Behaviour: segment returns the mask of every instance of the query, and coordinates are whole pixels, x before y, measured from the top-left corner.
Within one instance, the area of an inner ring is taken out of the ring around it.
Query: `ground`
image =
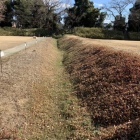
[[[0,48],[1,50],[5,50],[16,46],[22,44],[26,42],[28,42],[34,39],[32,38],[34,37],[30,37],[16,36],[0,36]]]
[[[48,38],[40,43],[9,57],[3,59],[2,74],[0,71],[0,139],[48,139],[46,138],[55,139],[66,139],[67,134],[66,134],[65,120],[61,119],[63,115],[67,116],[71,116],[69,113],[69,109],[67,108],[68,104],[75,104],[72,99],[68,100],[69,95],[67,93],[69,93],[69,82],[66,82],[68,78],[64,76],[64,74],[61,62],[62,60],[62,54],[58,50],[56,46],[56,41],[51,38]],[[82,41],[86,44],[90,43],[109,47],[116,49],[132,52],[138,53],[140,49],[140,44],[138,41],[106,40],[85,39],[81,38]],[[4,50],[10,48],[28,41],[33,40],[33,37],[0,37],[0,49]],[[83,120],[82,116],[83,113],[84,119],[88,115],[81,112],[85,109],[82,109],[82,111],[78,108],[74,113],[75,119],[72,124],[76,124],[78,119],[82,122]],[[79,124],[77,129],[71,125],[70,129],[76,129],[77,132],[76,135],[81,135],[88,134],[85,129],[81,130]],[[60,107],[65,109],[68,113],[63,112]],[[75,112],[81,114],[79,119]],[[77,107],[73,106],[70,109],[72,110]],[[80,38],[75,36],[71,36],[69,37]],[[88,118],[85,123],[89,122]],[[62,93],[65,93],[63,96]],[[63,101],[61,101],[63,97]]]
[[[32,137],[33,133],[36,133],[37,129],[36,126],[35,118],[33,114],[39,114],[37,110],[39,108],[42,112],[44,108],[40,109],[39,106],[42,101],[44,106],[44,101],[39,93],[43,94],[45,89],[46,93],[48,86],[55,86],[55,80],[54,75],[53,64],[59,57],[58,53],[53,45],[53,39],[49,38],[37,45],[33,46],[26,50],[20,52],[12,56],[3,59],[3,64],[2,73],[0,73],[0,128],[0,132],[3,131],[2,137],[3,139],[9,137],[14,139],[15,136],[20,135],[17,137],[24,139],[30,139],[28,134]],[[52,107],[54,103],[50,103],[48,110],[46,109],[48,116],[51,108],[51,112],[53,112]],[[29,40],[32,38],[21,38],[20,42]],[[38,128],[42,124],[40,121],[40,125],[38,123]],[[47,86],[43,87],[45,83]],[[14,131],[16,133],[12,136]],[[30,127],[31,124],[34,127]],[[34,134],[35,137],[38,134]],[[20,38],[19,36],[15,39]],[[48,123],[48,127],[50,127]],[[40,87],[41,85],[42,89]]]
[[[63,56],[63,52],[59,51],[57,47],[57,43],[55,39],[50,38],[46,38],[41,42],[36,45],[36,44],[27,49],[20,52],[9,57],[2,59],[2,74],[0,71],[0,136],[0,140],[10,139],[15,140],[26,139],[30,140],[37,139],[41,140],[52,139],[63,139],[61,140],[70,139],[74,139],[84,137],[88,137],[90,129],[87,129],[88,124],[91,126],[90,118],[84,107],[83,108],[79,106],[77,98],[73,94],[72,88],[67,76],[66,77],[62,62]],[[86,121],[86,125],[82,125],[85,123]]]
[[[83,44],[90,44],[103,46],[113,48],[111,49],[121,50],[131,53],[139,54],[140,52],[140,41],[136,41],[120,40],[114,40],[98,39],[94,39],[82,38],[72,35],[68,36],[70,37],[79,39],[83,40],[81,41],[85,43]]]

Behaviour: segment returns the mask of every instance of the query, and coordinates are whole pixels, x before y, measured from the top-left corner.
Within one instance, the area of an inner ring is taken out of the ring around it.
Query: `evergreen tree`
[[[6,0],[5,5],[6,9],[4,15],[5,16],[4,21],[0,23],[0,26],[10,26],[11,28],[12,24],[11,26],[12,21],[15,21],[17,25],[17,27],[28,28],[45,28],[51,31],[49,32],[51,33],[56,31],[60,29],[59,28],[61,18],[60,13],[56,12],[57,10],[57,6],[59,6],[59,1],[41,0],[13,0],[15,1],[10,0]]]
[[[4,16],[5,6],[4,2],[5,4],[5,0],[1,0],[0,3],[0,21],[3,21],[4,20]]]
[[[101,26],[103,21],[105,17],[105,13],[101,12],[100,13],[100,9],[94,7],[94,6],[93,2],[91,2],[88,0],[75,0],[75,2],[74,7],[67,9],[67,17],[65,17],[65,26],[69,28],[72,28],[76,26],[93,27],[97,26]]]
[[[3,17],[4,17],[2,21],[0,22],[0,26],[3,26],[1,27],[6,26],[11,26],[12,24],[11,25],[13,18],[13,4],[11,0],[5,0],[4,5],[5,9],[3,13]]]
[[[133,31],[140,32],[140,4],[137,0],[134,5],[130,10],[130,13],[128,22],[129,28],[128,27],[129,31]]]
[[[50,2],[51,1],[39,0],[29,0],[31,1],[25,0],[15,0],[14,3],[15,14],[17,18],[18,25],[23,27],[30,28],[46,28],[52,30],[56,29],[58,21],[59,21],[59,14],[55,12],[55,8],[57,7]]]
[[[32,0],[31,10],[32,14],[31,20],[32,22],[32,27],[35,28],[40,28],[44,27],[46,23],[47,11],[43,1],[41,0]]]
[[[17,25],[20,27],[25,27],[23,28],[27,27],[30,27],[32,23],[31,16],[32,18],[32,10],[31,12],[32,1],[24,0],[15,0],[14,2],[14,6],[15,14],[17,21]]]

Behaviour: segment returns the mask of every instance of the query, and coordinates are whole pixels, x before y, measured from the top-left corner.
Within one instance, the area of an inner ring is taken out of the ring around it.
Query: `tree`
[[[13,17],[13,4],[11,0],[5,0],[3,4],[4,4],[3,16],[1,17],[3,17],[0,23],[0,26],[12,26],[12,22],[11,24]]]
[[[4,17],[5,7],[5,1],[7,0],[1,0],[0,3],[0,21],[3,21],[5,16]]]
[[[15,11],[14,13],[16,17],[17,25],[20,27],[24,27],[22,28],[29,27],[30,27],[32,23],[31,17],[32,19],[32,13],[31,9],[32,3],[34,1],[20,0],[15,0],[14,3],[14,11]]]
[[[32,24],[30,26],[33,28],[43,28],[45,25],[46,21],[47,11],[43,1],[39,0],[32,0],[31,7],[30,6],[31,10],[30,8],[32,14],[31,15],[31,20]]]
[[[130,13],[128,22],[129,28],[128,27],[129,30],[139,32],[140,30],[140,3],[136,1],[136,2],[132,8],[130,10],[131,13]]]
[[[28,28],[45,28],[49,30],[51,31],[49,32],[53,32],[57,30],[58,30],[61,18],[59,9],[60,5],[60,1],[58,0],[29,0],[31,1],[25,0],[13,0],[15,1],[10,0],[6,0],[5,6],[6,6],[5,14],[5,18],[3,24],[3,25],[7,25],[11,26],[12,21],[15,21],[17,25],[17,27]]]
[[[122,17],[124,12],[125,12],[126,8],[130,3],[130,1],[126,0],[111,0],[108,6],[105,5],[104,8],[105,9],[107,10],[108,14],[109,15],[113,16],[115,19],[116,15],[120,15],[118,16]]]
[[[124,30],[125,26],[125,17],[122,15],[127,15],[125,14],[126,10],[126,7],[132,3],[133,3],[134,0],[111,0],[108,6],[106,5],[105,4],[104,8],[107,12],[109,17],[110,16],[113,16],[115,20],[114,25],[114,27],[115,29]]]
[[[44,0],[45,5],[47,14],[46,18],[46,22],[45,27],[49,29],[50,30],[52,31],[50,32],[54,32],[58,30],[61,18],[61,14],[60,7],[61,3],[60,0]]]
[[[89,27],[101,26],[102,23],[105,17],[105,13],[99,11],[101,10],[97,8],[94,8],[94,4],[88,0],[75,0],[75,3],[73,7],[69,8],[65,11],[67,11],[67,16],[65,18],[65,26],[69,28],[72,28],[78,26],[76,27],[80,26]]]

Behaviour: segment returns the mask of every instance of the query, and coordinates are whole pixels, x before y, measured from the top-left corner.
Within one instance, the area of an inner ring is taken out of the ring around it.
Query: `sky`
[[[103,4],[107,4],[110,0],[89,0],[93,2],[94,2],[94,6],[97,7],[99,7],[103,5]],[[74,0],[71,0],[71,3],[74,3]]]
[[[108,5],[111,0],[89,0],[92,1],[94,3],[94,7],[99,8],[103,7],[105,5],[103,4]],[[107,16],[104,22],[107,23],[109,23],[114,20],[114,17],[108,16]],[[126,18],[126,22],[128,17],[129,11],[129,10],[132,6],[132,5],[126,9],[123,16],[127,17]],[[74,0],[67,0],[72,4],[74,4]]]
[[[94,6],[97,7],[99,7],[103,5],[104,4],[108,3],[110,0],[89,0],[94,2]],[[70,3],[74,3],[74,0],[68,0],[72,2]]]

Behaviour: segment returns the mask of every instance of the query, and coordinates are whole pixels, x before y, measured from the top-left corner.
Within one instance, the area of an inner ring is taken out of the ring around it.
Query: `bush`
[[[139,58],[129,54],[111,49],[103,47],[83,44],[80,39],[67,37],[59,40],[59,44],[63,44],[59,47],[65,51],[65,56],[63,62],[65,66],[68,73],[70,74],[71,80],[75,88],[76,94],[78,98],[82,99],[83,103],[88,109],[92,117],[93,123],[96,126],[106,128],[113,126],[116,126],[118,131],[108,139],[114,139],[112,137],[120,139],[119,136],[120,134],[126,137],[129,136],[136,138],[134,139],[139,139],[140,126],[137,129],[137,133],[135,133],[136,130],[135,123],[139,126],[139,121],[135,121],[140,117],[140,89],[139,85],[140,77],[140,62]],[[132,124],[129,129],[120,129],[124,128],[124,124]]]
[[[74,28],[73,33],[76,35],[83,37],[85,37],[97,39],[124,39],[123,32],[119,31],[114,31],[113,29],[113,31],[100,28],[90,28],[76,27],[78,28]]]
[[[129,36],[130,40],[140,40],[140,32],[129,32]]]
[[[0,28],[0,36],[46,36],[50,35],[49,31],[46,29],[37,29],[39,28],[27,29],[16,28],[8,27],[3,27],[5,28]]]

